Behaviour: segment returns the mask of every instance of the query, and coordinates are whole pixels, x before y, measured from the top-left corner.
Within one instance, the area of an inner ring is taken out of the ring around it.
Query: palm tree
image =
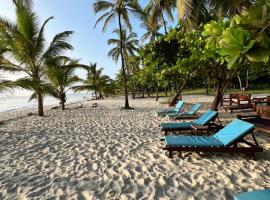
[[[137,38],[137,34],[132,32],[132,33],[127,34],[127,32],[126,30],[122,30],[122,48],[124,59],[126,59],[130,56],[134,56],[138,49],[139,40]],[[121,55],[120,56],[121,41],[118,39],[120,35],[121,34],[119,29],[115,30],[112,32],[117,34],[117,38],[113,38],[108,40],[108,45],[114,45],[115,47],[109,51],[108,56],[114,58],[112,59],[116,62],[118,62],[119,59]],[[127,64],[127,62],[124,63]]]
[[[79,76],[74,75],[74,70],[82,66],[81,65],[77,63],[79,62],[77,60],[73,60],[70,58],[62,56],[58,56],[60,57],[55,57],[47,60],[46,63],[47,68],[46,70],[46,74],[50,82],[55,89],[55,92],[56,96],[60,101],[61,106],[62,110],[65,110],[66,94],[71,88],[72,85],[82,80],[78,77]]]
[[[122,66],[122,72],[124,80],[123,82],[124,86],[125,96],[125,104],[124,108],[129,108],[128,95],[127,83],[125,71],[125,64],[123,54],[123,37],[122,35],[123,23],[126,25],[129,30],[131,30],[131,27],[129,15],[132,14],[138,14],[141,10],[137,0],[113,0],[109,1],[101,0],[97,0],[94,4],[94,10],[95,14],[102,12],[103,13],[96,22],[96,26],[99,22],[104,21],[103,30],[104,31],[105,31],[107,27],[113,20],[117,19],[118,23],[118,27],[120,32],[120,51]]]
[[[142,23],[141,25],[145,30],[146,28],[146,33],[144,34],[143,35],[141,39],[143,43],[144,42],[148,39],[150,39],[151,42],[155,41],[159,36],[163,36],[162,35],[159,31],[159,29],[162,27],[154,20],[149,19],[151,18],[145,18]]]
[[[72,87],[72,88],[75,92],[84,91],[94,91],[96,99],[97,98],[103,98],[103,94],[104,92],[108,92],[110,89],[112,81],[109,76],[105,75],[102,75],[103,68],[97,69],[97,63],[92,64],[91,62],[90,65],[90,66],[84,68],[88,71],[87,78],[83,83],[83,85],[80,85]]]
[[[132,68],[130,64],[130,57],[135,55],[135,51],[136,53],[138,50],[137,45],[138,47],[139,41],[137,38],[137,34],[135,33],[131,33],[129,34],[128,35],[126,30],[122,30],[122,50],[125,64],[128,77],[131,80],[131,75],[133,72]],[[108,45],[114,45],[114,48],[109,51],[108,56],[113,58],[117,64],[120,56],[120,46],[121,42],[118,38],[120,38],[120,34],[121,34],[119,29],[116,30],[114,30],[113,33],[115,33],[119,36],[116,38],[113,38],[108,40]],[[135,96],[135,88],[133,82],[131,81],[132,88],[132,97],[134,100]]]
[[[241,14],[242,12],[247,10],[254,2],[254,0],[231,0],[223,1],[215,0],[211,0],[211,2],[210,2],[212,5],[216,10],[220,10],[221,14],[223,13],[223,16],[231,17],[237,14]]]
[[[12,0],[13,2],[16,6],[23,5],[23,6],[29,8],[27,9],[31,9],[33,5],[33,0]]]
[[[102,85],[98,83],[103,82],[99,80],[101,80],[103,68],[97,69],[97,63],[90,63],[90,66],[87,68],[86,68],[88,72],[86,84],[91,85],[93,90],[94,90],[95,98],[99,97],[98,96],[97,94],[99,90],[100,93],[100,87]]]
[[[16,7],[16,18],[17,16],[16,24],[0,16],[0,46],[6,49],[7,53],[4,54],[4,58],[0,60],[0,65],[4,70],[22,72],[27,75],[25,78],[20,80],[20,87],[31,88],[35,93],[30,97],[32,98],[36,97],[38,101],[38,116],[44,116],[43,107],[43,97],[51,88],[44,82],[45,64],[46,59],[60,55],[63,51],[72,49],[72,46],[67,41],[68,37],[74,32],[67,31],[57,34],[46,49],[46,43],[44,35],[44,30],[46,25],[53,17],[48,18],[40,27],[39,21],[36,15],[32,10],[31,1],[24,0],[14,0]]]
[[[181,21],[184,22],[184,25],[188,24],[189,25],[193,27],[195,27],[201,24],[201,23],[205,23],[213,19],[225,17],[231,17],[235,15],[235,14],[239,14],[243,11],[246,10],[251,6],[254,1],[252,0],[228,0],[224,1],[216,0],[177,0],[177,2],[178,14]]]
[[[176,7],[176,0],[151,0],[147,6],[145,10],[148,15],[153,22],[152,23],[158,24],[160,21],[163,25],[165,33],[167,33],[167,26],[165,18],[165,14],[168,16],[171,21],[175,21],[174,20],[172,9]]]

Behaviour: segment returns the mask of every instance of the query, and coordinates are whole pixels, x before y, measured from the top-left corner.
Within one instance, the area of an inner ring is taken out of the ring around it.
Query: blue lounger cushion
[[[214,135],[212,136],[215,138],[225,145],[223,146],[229,146],[235,141],[242,137],[248,133],[255,127],[253,124],[237,119],[235,119],[235,120],[222,129]]]
[[[175,113],[180,112],[180,111],[183,106],[184,102],[180,100],[179,100],[176,105],[175,108],[167,109],[163,109],[159,111],[155,112],[159,115],[165,115],[167,113]]]
[[[190,111],[185,112],[188,114],[194,114],[200,109],[201,105],[201,104],[196,103],[198,104],[193,104],[189,110]]]
[[[208,111],[203,114],[203,115],[198,118],[199,119],[194,120],[194,123],[200,125],[204,125],[208,123],[215,118],[218,114],[218,112],[217,111],[209,110]]]
[[[205,147],[209,147],[213,146],[218,147],[222,147],[223,145],[221,142],[213,137],[203,136],[165,136],[165,143],[169,146],[186,146]]]
[[[269,200],[270,198],[270,189],[266,189],[264,190],[260,190],[249,192],[239,194],[235,195],[234,200]]]
[[[193,104],[189,110],[190,111],[179,113],[169,113],[165,115],[170,118],[174,118],[181,117],[181,115],[193,115],[200,109],[201,105],[202,104]]]
[[[177,130],[186,129],[190,128],[192,124],[197,125],[205,125],[214,119],[218,114],[218,112],[210,110],[209,110],[206,112],[197,119],[191,122],[172,123],[161,123],[160,126],[162,130],[162,131],[169,130]]]
[[[164,137],[165,143],[166,145],[171,146],[183,146],[202,147],[228,147],[240,138],[244,136],[251,131],[254,127],[254,125],[244,121],[237,119],[236,119],[225,127],[212,136],[166,136]]]
[[[161,123],[160,126],[162,130],[173,130],[186,129],[191,128],[189,127],[193,124],[190,122],[184,122],[180,123]]]

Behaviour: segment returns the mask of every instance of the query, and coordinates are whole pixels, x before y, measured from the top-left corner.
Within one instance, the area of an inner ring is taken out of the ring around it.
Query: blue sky
[[[97,62],[99,67],[104,67],[104,73],[113,77],[120,67],[120,63],[116,64],[107,55],[107,54],[111,47],[107,45],[107,40],[113,37],[112,30],[118,27],[116,23],[111,25],[104,34],[101,30],[102,24],[95,28],[94,27],[95,22],[99,16],[94,16],[93,7],[94,0],[35,0],[34,10],[38,13],[38,15],[41,22],[53,15],[54,19],[47,25],[45,33],[48,42],[50,42],[54,35],[60,32],[67,30],[75,31],[70,41],[74,48],[74,50],[66,54],[72,58],[81,59],[81,63],[86,64]],[[6,18],[15,20],[15,10],[11,0],[0,0],[1,16],[8,17]],[[140,22],[132,17],[132,21],[133,31],[137,33],[140,38],[144,31],[144,30],[140,28]],[[85,78],[85,71],[77,71],[78,75]],[[146,5],[147,0],[140,1],[141,5]]]

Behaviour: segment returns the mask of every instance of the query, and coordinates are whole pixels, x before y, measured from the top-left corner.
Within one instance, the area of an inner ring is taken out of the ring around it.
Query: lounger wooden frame
[[[252,129],[250,133],[251,134],[254,141],[254,144],[248,141],[247,141],[243,138],[241,138],[236,141],[231,146],[227,147],[205,147],[185,146],[170,146],[166,145],[166,147],[162,149],[165,150],[167,150],[169,154],[169,158],[171,158],[173,157],[173,153],[174,151],[181,152],[187,151],[196,152],[217,152],[232,153],[230,154],[237,153],[242,153],[246,155],[251,158],[253,157],[254,159],[256,151],[257,152],[262,152],[263,150],[263,148],[259,146],[254,134],[253,130]],[[248,147],[244,147],[242,146],[240,147],[237,145],[241,143],[245,143],[244,144],[248,145]],[[244,138],[246,136],[245,134]]]

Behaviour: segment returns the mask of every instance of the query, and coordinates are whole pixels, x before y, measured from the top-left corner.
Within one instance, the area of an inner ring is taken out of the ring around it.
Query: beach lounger
[[[160,124],[161,130],[165,132],[165,134],[166,136],[168,132],[172,132],[189,130],[193,130],[193,127],[200,126],[207,126],[210,130],[211,126],[212,128],[217,127],[217,128],[221,126],[221,122],[220,125],[213,123],[218,116],[218,112],[210,110],[209,110],[203,114],[197,119],[193,121],[189,122],[171,123],[162,123]]]
[[[173,151],[184,152],[182,151],[205,152],[224,152],[231,153],[240,152],[245,154],[251,157],[255,157],[255,152],[262,152],[263,150],[258,144],[255,137],[253,133],[255,126],[247,122],[237,119],[236,119],[225,127],[212,136],[164,136],[164,141],[167,146],[163,149],[169,151],[169,157],[172,159]],[[245,140],[244,137],[249,134],[250,132],[254,141],[254,144],[250,142]],[[249,147],[238,146],[239,143],[244,143]]]
[[[270,198],[270,189],[266,189],[264,190],[260,190],[238,194],[234,196],[234,200],[269,200]]]
[[[193,104],[189,110],[190,111],[178,113],[170,113],[166,114],[166,118],[167,117],[171,119],[195,119],[199,116],[195,113],[200,109],[201,105],[202,104],[200,104],[196,103],[198,104]]]
[[[176,105],[175,108],[168,109],[164,109],[156,112],[157,116],[164,116],[169,113],[176,113],[181,112],[181,110],[183,106],[184,102],[180,100],[179,100]]]

